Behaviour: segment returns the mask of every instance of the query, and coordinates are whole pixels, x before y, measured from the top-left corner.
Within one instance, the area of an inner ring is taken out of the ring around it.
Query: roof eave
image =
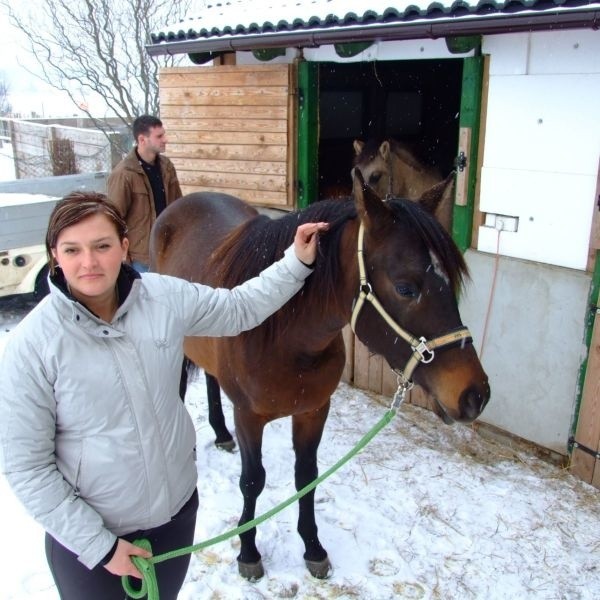
[[[435,39],[449,36],[466,35],[479,35],[563,29],[585,28],[600,29],[600,10],[558,10],[541,12],[532,11],[510,14],[477,16],[469,15],[458,17],[427,19],[420,19],[409,22],[382,24],[378,23],[332,28],[313,28],[304,30],[216,36],[207,38],[191,39],[154,43],[146,45],[146,49],[151,56],[206,52],[241,51],[248,51],[260,48],[312,47],[332,44],[371,40],[386,41],[416,39]]]

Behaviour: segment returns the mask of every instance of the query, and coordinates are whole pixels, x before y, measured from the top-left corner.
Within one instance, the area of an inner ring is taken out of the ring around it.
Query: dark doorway
[[[358,138],[363,139],[392,137],[408,145],[424,163],[435,166],[445,175],[452,170],[457,150],[463,63],[462,59],[441,59],[358,63],[320,63],[319,68],[319,199],[351,191],[350,172],[354,156],[353,141]]]

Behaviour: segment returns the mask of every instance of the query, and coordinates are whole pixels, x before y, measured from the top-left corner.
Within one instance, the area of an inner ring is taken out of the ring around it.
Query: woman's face
[[[61,231],[57,239],[56,247],[52,249],[53,256],[63,273],[72,295],[84,304],[93,305],[105,302],[113,302],[115,287],[121,264],[127,258],[128,241],[125,237],[121,243],[115,226],[106,215],[100,213],[89,217],[80,222]]]

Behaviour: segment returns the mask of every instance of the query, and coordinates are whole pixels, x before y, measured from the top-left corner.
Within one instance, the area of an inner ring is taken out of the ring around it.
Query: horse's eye
[[[382,173],[376,171],[369,176],[369,183],[370,185],[374,185],[378,183],[381,178],[382,174]]]
[[[418,296],[418,292],[417,288],[412,284],[404,282],[396,284],[395,288],[397,293],[401,296],[407,298],[415,298]]]

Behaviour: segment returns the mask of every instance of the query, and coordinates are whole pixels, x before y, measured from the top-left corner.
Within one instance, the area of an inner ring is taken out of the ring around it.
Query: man
[[[126,157],[115,166],[108,179],[107,194],[110,201],[117,206],[128,226],[129,252],[133,267],[141,273],[149,270],[149,242],[151,228],[160,212],[170,203],[182,196],[175,168],[169,159],[161,155],[166,149],[167,138],[161,119],[150,115],[142,115],[135,119],[133,126],[133,134],[136,145]]]

